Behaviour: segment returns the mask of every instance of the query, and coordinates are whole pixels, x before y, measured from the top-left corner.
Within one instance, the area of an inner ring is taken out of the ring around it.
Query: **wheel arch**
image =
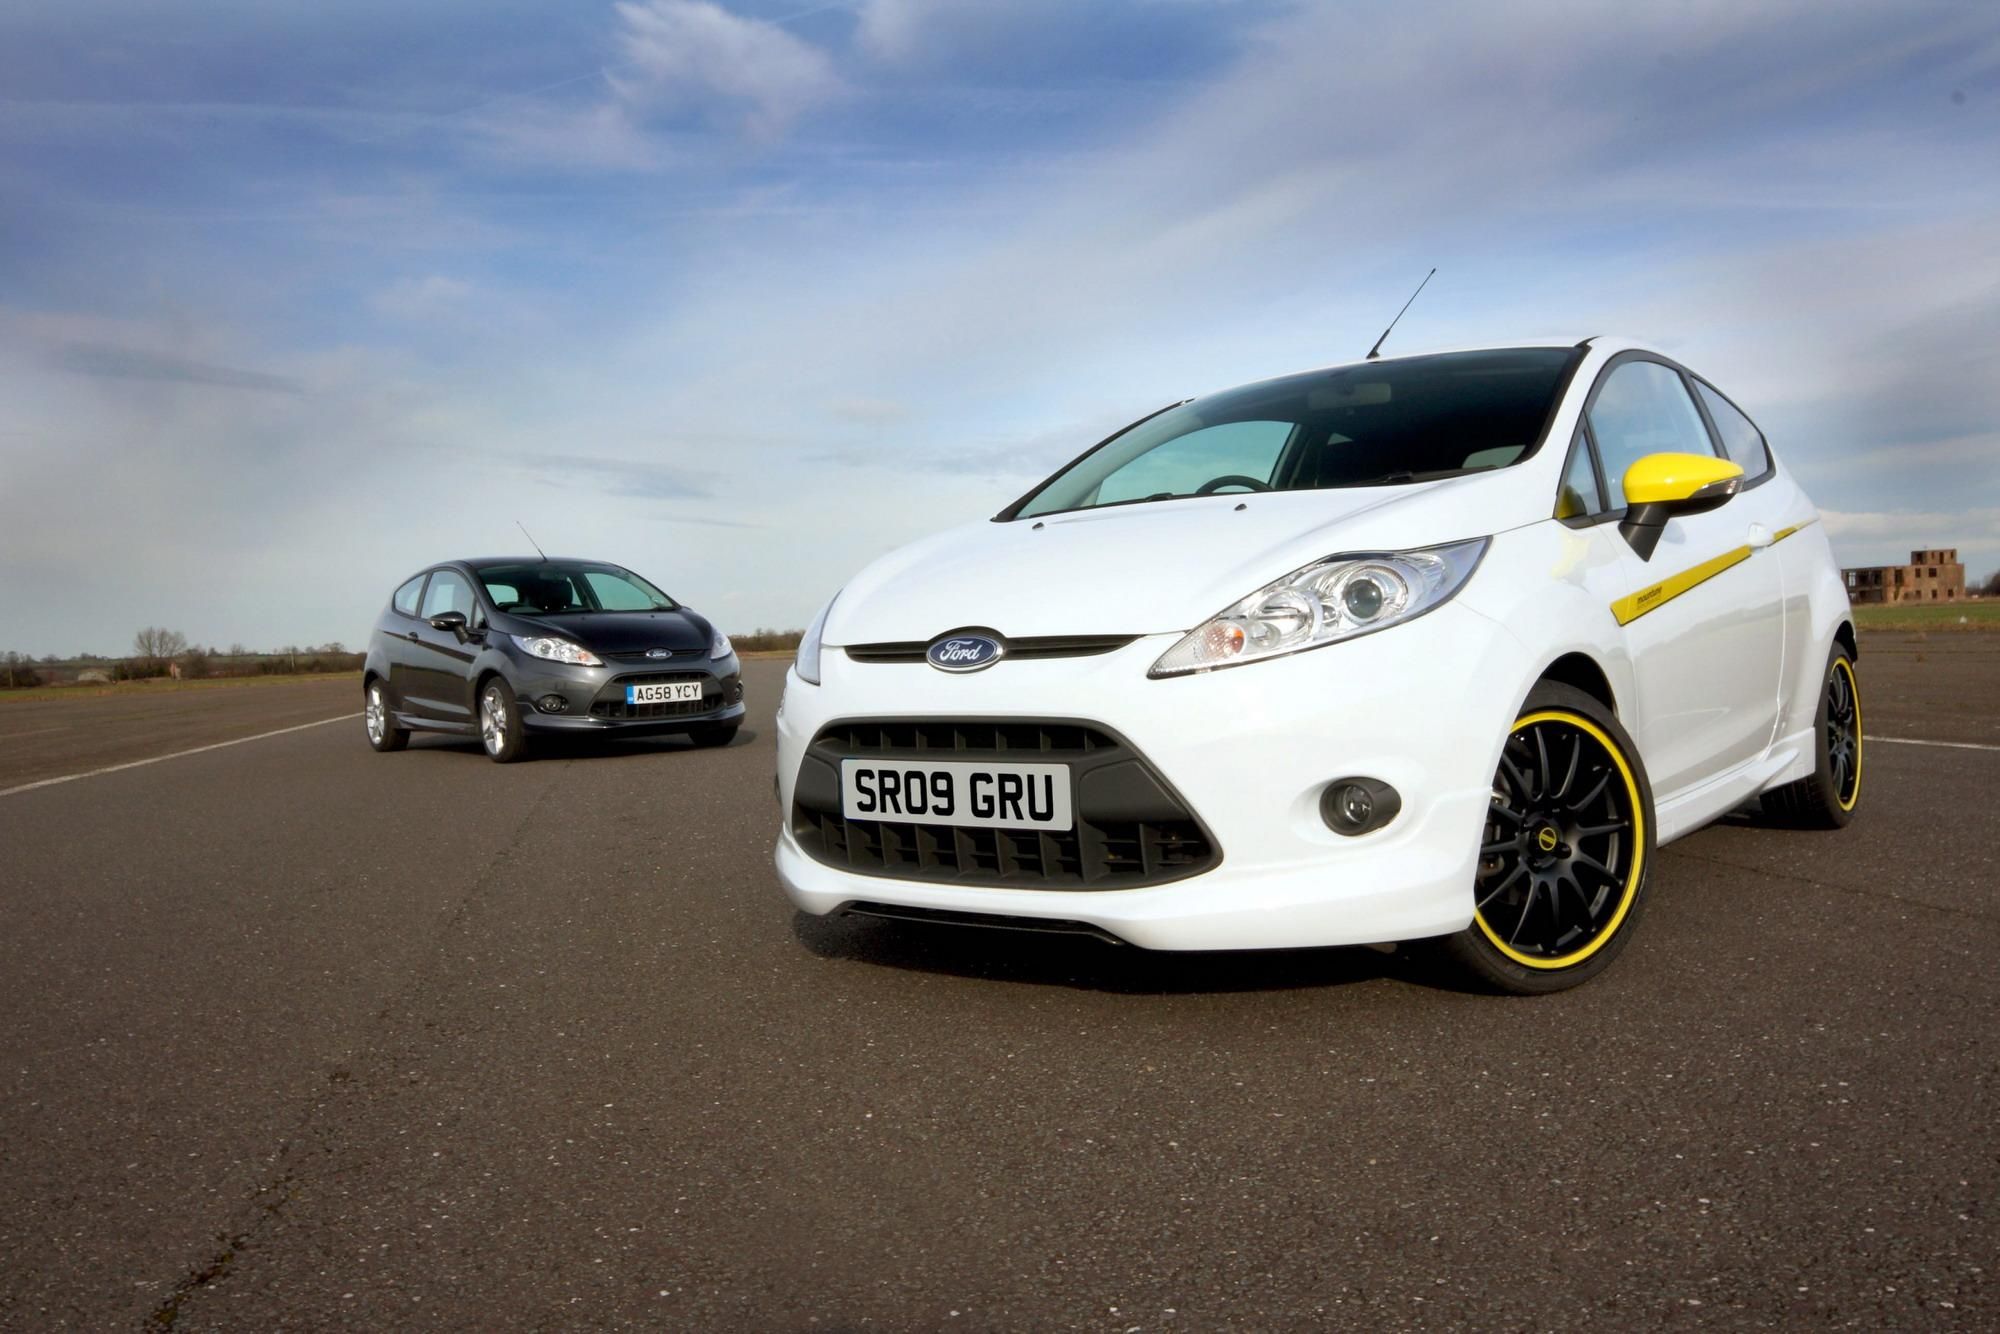
[[[488,665],[479,670],[472,683],[471,699],[475,709],[487,685],[494,679],[500,679],[510,692],[513,688],[512,683],[498,666]]]
[[[1834,640],[1847,649],[1850,659],[1858,661],[1858,637],[1851,619],[1843,618],[1835,629]]]
[[[1621,714],[1616,693],[1608,675],[1599,663],[1587,653],[1573,651],[1562,655],[1546,666],[1536,680],[1536,684],[1551,681],[1567,685],[1595,698],[1615,717]]]

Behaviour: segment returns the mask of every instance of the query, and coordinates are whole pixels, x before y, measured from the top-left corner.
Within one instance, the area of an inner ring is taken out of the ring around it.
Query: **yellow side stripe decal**
[[[1613,603],[1611,609],[1616,620],[1622,627],[1748,558],[1753,549],[1746,545],[1686,570]]]
[[[1746,545],[1688,569],[1613,603],[1610,609],[1619,625],[1626,625],[1750,557],[1755,549]],[[1774,537],[1772,545],[1794,534],[1813,521],[1781,529]]]

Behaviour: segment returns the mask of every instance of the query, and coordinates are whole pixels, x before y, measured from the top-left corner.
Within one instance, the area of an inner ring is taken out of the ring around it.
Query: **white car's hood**
[[[1545,515],[1519,513],[1523,495],[1517,468],[1406,486],[1226,495],[1112,507],[1005,522],[978,521],[917,541],[874,562],[846,585],[829,616],[823,640],[831,645],[924,641],[956,629],[986,627],[1008,637],[1183,632],[1264,584],[1317,559],[1336,553],[1409,549],[1483,536]]]

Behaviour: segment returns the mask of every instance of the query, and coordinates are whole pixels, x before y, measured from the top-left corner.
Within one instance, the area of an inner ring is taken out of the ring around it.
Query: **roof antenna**
[[[548,559],[539,546],[525,528],[525,526],[517,518],[517,525],[535,548],[544,563],[546,563]]]
[[[1437,270],[1433,267],[1403,307],[1398,312],[1367,354],[1365,360],[1374,360],[1379,358],[1379,349],[1402,316],[1427,284]]]

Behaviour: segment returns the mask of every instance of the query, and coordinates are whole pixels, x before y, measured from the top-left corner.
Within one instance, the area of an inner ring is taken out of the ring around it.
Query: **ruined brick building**
[[[1955,549],[1912,550],[1910,562],[1905,565],[1849,568],[1842,571],[1850,600],[1854,604],[1873,603],[1940,602],[1960,601],[1965,598],[1965,570]]]

